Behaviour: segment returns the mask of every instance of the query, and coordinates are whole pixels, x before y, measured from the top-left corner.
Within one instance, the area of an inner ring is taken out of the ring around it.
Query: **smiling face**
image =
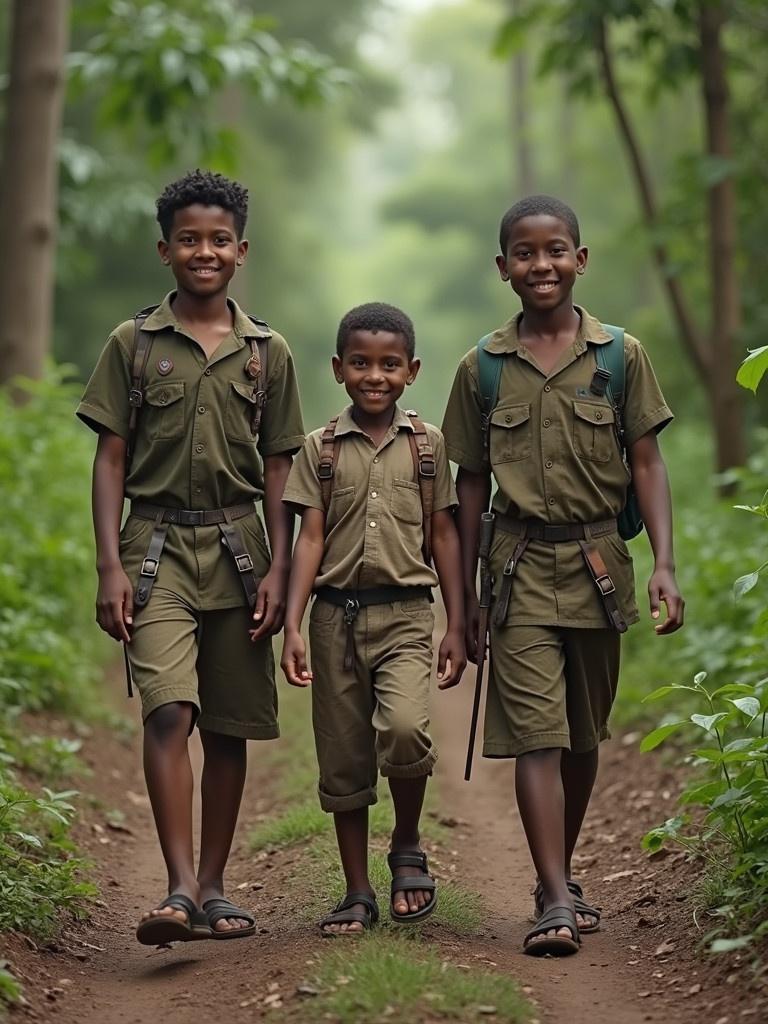
[[[244,262],[248,246],[247,240],[238,240],[233,214],[217,206],[194,204],[176,211],[168,241],[159,240],[158,248],[162,261],[171,268],[180,290],[200,298],[215,295],[226,289],[238,266]]]
[[[541,312],[552,310],[565,303],[570,303],[572,290],[577,274],[583,273],[586,266],[588,253],[585,246],[576,246],[566,224],[557,217],[546,214],[538,214],[522,218],[513,224],[509,233],[506,254],[497,256],[496,261],[502,281],[509,282],[522,301],[523,307]]]
[[[344,384],[348,395],[358,410],[368,417],[377,418],[390,412],[407,385],[413,382],[418,372],[420,364],[418,359],[409,360],[405,340],[402,334],[384,330],[374,331],[358,329],[349,331],[341,358],[337,355],[333,357],[333,368],[337,382]]]

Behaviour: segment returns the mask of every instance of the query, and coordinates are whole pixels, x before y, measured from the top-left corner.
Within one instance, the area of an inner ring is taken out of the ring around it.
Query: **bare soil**
[[[690,896],[699,870],[675,852],[649,860],[638,845],[645,830],[673,813],[683,769],[658,755],[639,755],[636,736],[620,736],[604,746],[600,776],[579,852],[578,869],[587,897],[603,907],[603,930],[584,937],[581,953],[568,959],[532,958],[521,954],[521,938],[530,926],[532,868],[514,803],[513,762],[476,760],[471,785],[461,780],[473,680],[469,672],[461,688],[434,698],[435,730],[440,750],[438,815],[452,838],[436,852],[439,872],[482,894],[489,909],[482,935],[461,938],[434,924],[425,929],[445,959],[469,968],[488,967],[516,977],[535,1006],[538,1022],[561,1020],[574,1024],[636,1024],[647,1021],[682,1024],[760,1024],[768,1019],[768,990],[740,956],[713,957],[702,952]],[[294,1021],[302,1021],[302,1001],[313,996],[297,990],[311,976],[315,959],[327,946],[301,912],[307,897],[302,848],[251,854],[245,837],[259,819],[276,808],[272,788],[274,769],[263,755],[265,744],[254,745],[239,832],[228,875],[230,894],[256,912],[261,932],[253,939],[187,943],[166,950],[139,946],[132,935],[141,912],[163,897],[165,880],[140,767],[139,738],[127,743],[101,730],[86,742],[84,756],[94,774],[82,786],[95,798],[84,807],[78,839],[95,863],[102,896],[89,923],[67,924],[59,941],[39,948],[20,935],[4,937],[0,950],[24,984],[26,1003],[12,1011],[12,1019],[85,1024],[183,1024],[215,1016],[245,1022],[267,1019],[282,1007]],[[116,809],[125,816],[118,822],[108,813]]]

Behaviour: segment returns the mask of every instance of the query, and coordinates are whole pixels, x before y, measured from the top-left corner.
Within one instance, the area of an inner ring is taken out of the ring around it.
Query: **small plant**
[[[702,859],[718,882],[710,890],[725,902],[707,908],[719,921],[711,951],[724,951],[748,945],[768,933],[768,677],[755,683],[735,683],[722,686],[710,693],[705,686],[706,672],[695,675],[692,685],[669,685],[657,689],[645,699],[652,702],[674,693],[697,701],[701,710],[682,720],[664,723],[643,738],[641,750],[650,751],[672,735],[691,725],[705,734],[705,744],[692,750],[692,763],[705,774],[692,776],[680,798],[685,807],[702,807],[705,813],[702,820],[685,813],[648,832],[642,843],[652,853],[671,840]]]

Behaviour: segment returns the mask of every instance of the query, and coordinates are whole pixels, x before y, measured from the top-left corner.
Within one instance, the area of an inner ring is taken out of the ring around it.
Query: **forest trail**
[[[440,817],[450,830],[450,877],[483,896],[489,909],[482,935],[464,938],[432,925],[428,932],[445,958],[461,965],[489,967],[516,978],[534,1003],[537,1022],[567,1021],[571,1024],[639,1024],[647,1021],[695,1024],[704,1016],[713,1024],[759,1021],[734,987],[723,986],[722,971],[709,972],[692,952],[691,910],[682,903],[690,886],[689,870],[674,853],[652,864],[638,848],[642,832],[672,809],[674,779],[655,761],[637,754],[637,743],[618,740],[605,746],[601,772],[579,854],[579,873],[589,897],[604,907],[603,932],[584,937],[581,953],[563,960],[534,959],[519,952],[531,907],[532,867],[514,806],[513,763],[476,758],[472,783],[463,782],[466,731],[474,681],[472,670],[458,689],[433,697],[435,732],[441,754],[438,776]],[[267,812],[277,810],[272,792],[274,769],[262,755],[266,744],[253,746],[241,822],[228,875],[229,894],[254,910],[262,931],[253,939],[183,943],[168,950],[138,946],[132,934],[142,911],[163,895],[165,879],[141,772],[138,735],[128,748],[115,737],[100,734],[84,751],[94,776],[83,786],[96,796],[79,837],[96,863],[103,897],[90,923],[68,928],[59,944],[31,952],[20,944],[8,954],[24,983],[28,1006],[13,1011],[14,1019],[55,1020],[66,1024],[141,1024],[162,1018],[164,1024],[189,1024],[210,1015],[245,1022],[276,1018],[275,1007],[288,1009],[291,1021],[302,1021],[302,996],[296,988],[311,978],[314,962],[328,947],[302,913],[302,847],[253,853],[247,847],[246,835]],[[199,769],[200,751],[195,739],[193,755]],[[429,817],[424,822],[425,840],[429,838]],[[108,816],[117,807],[125,817]]]

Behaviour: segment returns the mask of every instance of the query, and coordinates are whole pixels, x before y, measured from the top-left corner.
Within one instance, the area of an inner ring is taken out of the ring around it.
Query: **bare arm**
[[[628,451],[632,474],[641,514],[645,523],[654,556],[655,566],[648,585],[651,614],[654,619],[659,618],[659,605],[662,600],[666,604],[667,618],[654,628],[659,635],[677,631],[684,623],[684,602],[676,582],[673,550],[671,497],[666,467],[659,449],[656,433],[651,431],[641,437],[629,447]]]
[[[97,609],[96,619],[100,627],[116,640],[129,642],[133,611],[133,589],[120,561],[119,552],[119,536],[124,498],[126,441],[109,430],[103,429],[99,434],[93,469],[92,492],[92,509],[96,547],[96,564],[99,580],[96,605]]]
[[[292,463],[292,455],[282,453],[264,457],[264,492],[263,507],[265,523],[272,556],[271,566],[259,587],[253,618],[258,625],[250,634],[254,640],[277,633],[282,626],[285,607],[285,598],[290,564],[294,517],[292,510],[281,501]]]
[[[476,662],[478,642],[477,634],[478,626],[478,605],[476,583],[480,521],[481,514],[488,509],[491,489],[490,474],[477,474],[459,467],[457,476],[456,487],[459,502],[459,507],[456,518],[460,540],[463,583],[465,597],[466,637],[467,654],[470,661]]]
[[[457,570],[461,560],[459,537],[451,511],[443,508],[432,515],[432,552],[447,616],[447,629],[438,651],[438,676],[440,689],[445,689],[457,684],[460,680],[466,665],[464,599],[462,574]]]
[[[319,509],[305,508],[303,512],[300,533],[295,547],[289,581],[285,621],[285,633],[281,666],[289,683],[299,686],[309,685],[312,677],[307,665],[305,644],[300,632],[301,623],[313,586],[321,565],[324,547],[325,513]]]

